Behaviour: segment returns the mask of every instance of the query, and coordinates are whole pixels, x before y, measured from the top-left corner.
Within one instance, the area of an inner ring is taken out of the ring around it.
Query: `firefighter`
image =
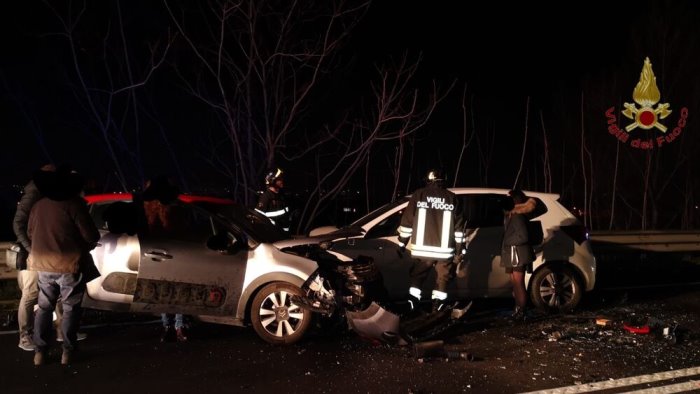
[[[286,202],[283,190],[284,186],[283,172],[280,168],[275,168],[267,173],[265,179],[266,189],[260,196],[255,209],[259,212],[266,216],[276,225],[288,233],[290,230],[290,220],[289,209]]]
[[[443,187],[444,177],[439,170],[429,170],[426,179],[426,186],[414,192],[402,216],[399,228],[399,246],[402,254],[405,249],[409,249],[414,260],[410,273],[409,303],[413,309],[421,299],[421,288],[432,267],[436,267],[436,282],[432,292],[433,312],[439,310],[447,298],[447,286],[453,275],[452,266],[460,262],[464,252],[462,248],[465,241],[465,236],[463,230],[463,218],[457,207],[458,203],[456,195]]]

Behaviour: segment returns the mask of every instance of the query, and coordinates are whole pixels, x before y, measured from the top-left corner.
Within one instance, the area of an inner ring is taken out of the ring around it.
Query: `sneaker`
[[[31,337],[27,335],[24,335],[20,337],[20,341],[19,342],[18,347],[26,351],[35,351],[36,347]]]
[[[61,364],[63,365],[69,365],[72,359],[72,351],[64,349],[62,355],[61,360]]]
[[[186,342],[188,339],[184,332],[184,329],[182,328],[178,328],[174,331],[176,331],[176,340],[179,342]]]
[[[33,360],[34,365],[37,366],[43,365],[44,361],[44,353],[42,352],[36,351],[38,352],[35,352]]]
[[[86,333],[78,332],[76,335],[77,341],[81,341],[86,339],[87,338],[87,334]],[[63,342],[63,339],[62,334],[58,333],[57,336],[56,341],[59,342]]]

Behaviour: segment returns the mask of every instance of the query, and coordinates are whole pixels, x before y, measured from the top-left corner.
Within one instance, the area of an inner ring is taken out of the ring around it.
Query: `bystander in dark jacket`
[[[18,307],[19,348],[28,351],[34,351],[35,348],[32,337],[34,328],[34,307],[37,303],[39,290],[38,285],[38,275],[36,271],[26,270],[20,270],[17,275],[18,285],[21,295],[20,301]],[[27,183],[24,189],[23,194],[17,206],[17,209],[13,221],[13,229],[18,241],[19,241],[27,252],[31,251],[31,243],[28,232],[28,226],[30,213],[34,204],[42,198],[41,194],[33,179]],[[45,172],[51,173],[56,171],[54,164],[47,164],[34,174],[34,178],[41,178]],[[62,309],[59,304],[56,310],[57,320],[59,324],[62,316]]]
[[[521,190],[515,189],[508,192],[510,196],[503,201],[504,219],[504,232],[501,255],[501,264],[510,275],[515,303],[514,311],[512,316],[516,321],[525,319],[525,310],[527,303],[527,294],[524,279],[526,271],[531,271],[531,266],[536,257],[530,244],[527,223],[528,219],[526,215],[534,211],[536,207],[536,200],[527,197]]]
[[[29,270],[38,271],[39,287],[40,291],[38,301],[39,309],[35,317],[34,341],[36,348],[34,361],[35,365],[43,365],[45,354],[48,348],[52,314],[59,296],[62,300],[64,313],[61,327],[64,334],[62,364],[68,364],[77,345],[77,333],[82,311],[81,304],[86,284],[81,268],[93,263],[89,251],[96,246],[100,238],[99,232],[89,214],[86,203],[80,196],[83,184],[82,178],[77,174],[66,169],[60,169],[54,173],[46,173],[35,179],[38,189],[45,197],[35,203],[29,217],[28,232],[32,245],[28,260]]]

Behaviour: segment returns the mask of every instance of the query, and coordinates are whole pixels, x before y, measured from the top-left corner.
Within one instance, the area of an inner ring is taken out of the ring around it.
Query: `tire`
[[[309,328],[311,324],[312,312],[301,308],[290,301],[290,295],[301,295],[302,293],[299,287],[285,282],[273,282],[262,287],[252,301],[250,312],[252,326],[258,335],[267,342],[276,345],[291,344],[300,340]]]
[[[567,312],[573,310],[579,303],[582,297],[582,288],[581,281],[572,269],[568,267],[553,265],[547,265],[537,270],[531,279],[529,290],[531,300],[535,307],[552,312]]]

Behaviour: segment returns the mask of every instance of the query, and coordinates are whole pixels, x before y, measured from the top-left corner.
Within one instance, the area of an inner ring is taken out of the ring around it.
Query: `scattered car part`
[[[368,308],[362,311],[347,311],[346,315],[349,327],[360,336],[365,338],[378,340],[387,341],[387,334],[390,338],[393,333],[399,332],[399,316],[386,310],[373,301]]]
[[[623,328],[627,331],[631,333],[638,334],[648,334],[650,333],[650,329],[648,325],[638,326],[632,326],[626,323],[623,323]]]

